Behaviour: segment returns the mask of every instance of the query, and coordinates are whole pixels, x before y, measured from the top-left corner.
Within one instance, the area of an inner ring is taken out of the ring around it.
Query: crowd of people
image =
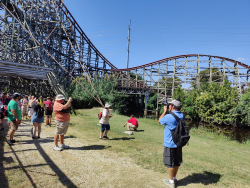
[[[70,112],[69,108],[73,99],[70,97],[67,103],[64,104],[65,97],[60,94],[53,98],[49,96],[44,100],[43,96],[37,97],[34,95],[29,96],[24,94],[22,95],[18,93],[8,94],[2,91],[0,99],[0,111],[1,127],[0,131],[4,131],[4,120],[6,116],[9,128],[9,137],[8,144],[13,145],[16,141],[14,138],[14,133],[18,128],[22,121],[30,121],[33,125],[32,139],[40,139],[41,133],[41,128],[45,116],[45,127],[51,127],[51,122],[52,114],[53,110],[55,114],[55,118],[56,130],[54,140],[55,145],[53,149],[57,151],[61,151],[63,149],[68,149],[69,147],[64,144],[64,136],[66,133],[69,125],[70,117]],[[60,139],[60,144],[58,147],[58,139]]]

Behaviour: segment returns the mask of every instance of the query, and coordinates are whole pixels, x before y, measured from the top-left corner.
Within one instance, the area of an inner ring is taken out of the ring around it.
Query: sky
[[[64,2],[83,30],[100,52],[113,64],[119,68],[126,68],[127,59],[128,31],[129,20],[131,20],[129,67],[137,66],[152,62],[172,56],[187,54],[198,54],[215,55],[230,58],[241,62],[250,65],[250,0],[166,0],[68,0],[64,0]]]

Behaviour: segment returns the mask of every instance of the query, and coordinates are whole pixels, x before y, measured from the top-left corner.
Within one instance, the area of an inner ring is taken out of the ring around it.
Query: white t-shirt
[[[111,114],[109,112],[107,109],[103,109],[102,116],[102,117],[99,122],[101,124],[109,124],[109,121],[110,117],[104,117]]]

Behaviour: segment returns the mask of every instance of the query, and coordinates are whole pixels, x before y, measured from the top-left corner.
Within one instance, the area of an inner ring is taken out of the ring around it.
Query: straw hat
[[[62,94],[58,94],[60,95],[57,95],[55,100],[57,101],[65,99],[65,98]]]

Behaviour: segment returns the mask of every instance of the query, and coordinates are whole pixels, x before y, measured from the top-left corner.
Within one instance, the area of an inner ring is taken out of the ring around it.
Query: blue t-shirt
[[[170,114],[165,115],[161,120],[160,118],[160,121],[161,125],[165,125],[164,132],[164,141],[163,145],[166,147],[171,148],[177,148],[177,145],[173,142],[172,135],[171,131],[174,131],[178,123],[178,121]],[[173,113],[174,113],[181,119],[183,118],[183,114],[179,111],[173,111]]]

